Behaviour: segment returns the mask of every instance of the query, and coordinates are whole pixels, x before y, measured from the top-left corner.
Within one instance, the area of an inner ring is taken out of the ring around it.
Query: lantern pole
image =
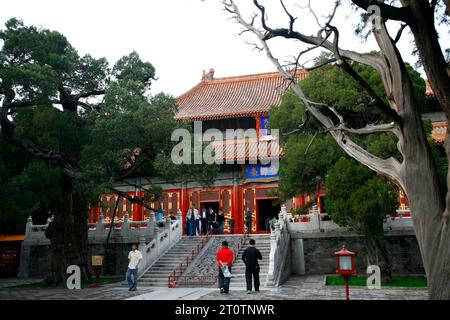
[[[349,277],[348,275],[344,275],[343,277],[344,279],[346,294],[346,300],[349,301]]]

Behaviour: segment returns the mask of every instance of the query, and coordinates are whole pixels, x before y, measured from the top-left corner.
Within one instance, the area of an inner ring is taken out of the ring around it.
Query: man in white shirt
[[[138,248],[137,244],[133,244],[132,249],[129,253],[128,258],[129,263],[128,266],[127,279],[129,287],[129,291],[136,291],[137,286],[138,268],[140,263],[142,259],[143,258],[141,252],[136,248]]]

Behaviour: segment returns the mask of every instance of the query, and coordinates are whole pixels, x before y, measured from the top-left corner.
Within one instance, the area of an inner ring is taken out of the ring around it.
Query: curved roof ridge
[[[278,105],[281,101],[281,97],[283,92],[288,86],[279,72],[268,72],[264,73],[218,78],[206,78],[200,82],[191,89],[177,98],[179,108],[175,119],[179,120],[186,119],[214,119],[261,115],[268,113],[271,106]],[[309,73],[303,69],[297,69],[296,78],[301,79],[305,78]]]

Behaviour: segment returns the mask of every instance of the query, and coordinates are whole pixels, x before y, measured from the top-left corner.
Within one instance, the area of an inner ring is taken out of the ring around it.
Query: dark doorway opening
[[[257,200],[257,204],[258,212],[257,210],[258,228],[258,232],[270,232],[270,226],[269,221],[278,216],[281,209],[280,205],[277,202],[277,200],[269,199],[262,200]]]
[[[219,204],[221,204],[217,201],[218,202],[201,202],[199,210],[201,214],[202,211],[203,213],[203,208],[206,208],[207,211],[211,206],[215,214],[216,213],[217,213],[219,209]]]
[[[201,219],[203,216],[203,209],[209,210],[210,206],[212,208],[215,214],[217,214],[219,210],[219,205],[221,204],[217,201],[215,202],[201,202],[200,205],[199,211]],[[204,234],[208,231],[206,228],[207,225],[206,224],[202,226],[201,229],[202,234]],[[215,226],[213,226],[213,228],[217,227],[217,225]],[[202,222],[203,224],[203,220],[202,218]]]

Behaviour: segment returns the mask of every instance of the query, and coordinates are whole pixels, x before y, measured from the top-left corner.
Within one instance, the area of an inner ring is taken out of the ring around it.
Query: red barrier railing
[[[204,247],[211,237],[211,231],[204,237],[202,239],[195,249],[191,251],[175,269],[169,274],[168,281],[168,288],[174,288],[178,285],[182,285],[185,287],[213,287],[217,286],[218,276],[214,275],[183,275],[183,274],[195,258],[200,252]],[[249,234],[244,232],[247,230],[243,227],[243,236],[238,243],[234,250],[235,262],[237,258],[240,251],[245,244],[248,238]]]
[[[168,281],[168,288],[175,288],[179,279],[180,279],[185,271],[189,266],[195,258],[205,246],[211,238],[211,230],[204,236],[200,237],[200,240],[195,249],[192,250],[174,270],[169,274]]]

